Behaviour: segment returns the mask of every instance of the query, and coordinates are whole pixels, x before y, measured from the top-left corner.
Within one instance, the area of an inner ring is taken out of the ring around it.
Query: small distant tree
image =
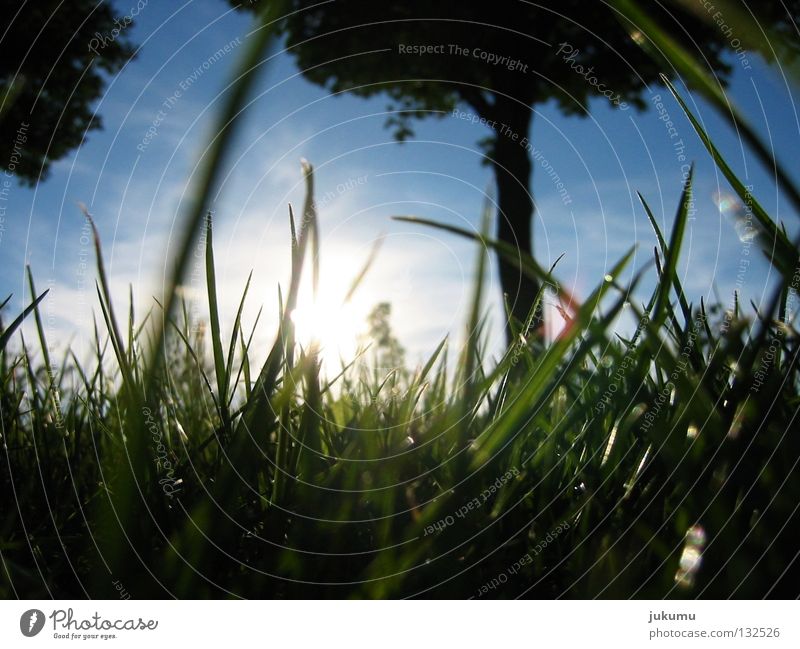
[[[132,23],[131,15],[115,18],[109,3],[92,0],[42,0],[23,2],[16,0],[0,0],[0,10],[5,18],[6,27],[0,38],[0,168],[12,173],[24,184],[31,185],[47,177],[51,162],[60,159],[80,144],[88,131],[101,127],[101,119],[93,114],[93,104],[102,94],[105,84],[104,73],[114,73],[131,57],[133,50],[126,38],[126,31]]]
[[[375,363],[380,368],[401,370],[405,364],[405,350],[393,333],[390,326],[391,304],[387,302],[381,302],[374,307],[367,317],[368,331],[366,342],[373,344]]]

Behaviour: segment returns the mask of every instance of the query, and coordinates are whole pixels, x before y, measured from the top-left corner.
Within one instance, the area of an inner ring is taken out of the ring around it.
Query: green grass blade
[[[213,228],[211,211],[206,214],[206,224],[205,257],[207,293],[209,306],[210,330],[218,396],[216,401],[219,405],[220,415],[222,419],[223,428],[228,434],[230,424],[227,407],[228,399],[228,387],[226,377],[226,363],[223,352],[220,326],[213,246]]]
[[[667,313],[670,289],[677,281],[677,266],[689,211],[692,204],[692,181],[694,170],[693,164],[685,180],[669,242],[665,256],[664,265],[662,269],[662,276],[653,312],[653,321],[656,328],[660,328],[663,323]]]
[[[461,379],[463,392],[462,396],[464,407],[468,409],[473,397],[472,388],[476,380],[475,376],[476,363],[479,353],[480,337],[479,324],[483,298],[484,279],[487,257],[487,246],[479,243],[473,285],[473,291],[465,334],[465,345],[461,366],[463,373]],[[491,204],[487,198],[482,213],[480,231],[480,241],[487,240],[491,221]]]
[[[716,164],[733,188],[746,207],[750,208],[767,237],[765,242],[758,238],[763,250],[773,264],[787,276],[791,276],[797,264],[798,258],[798,253],[784,233],[769,216],[755,198],[733,172],[717,149],[708,135],[688,108],[685,103],[669,80],[664,78],[665,83],[687,116],[695,130]]]
[[[493,249],[509,262],[513,264],[528,277],[537,281],[543,281],[549,277],[549,285],[556,293],[558,297],[572,303],[573,297],[558,283],[553,283],[551,273],[545,270],[530,256],[510,244],[458,227],[423,218],[411,216],[393,216],[392,219],[397,221],[422,225],[446,231],[478,242]]]
[[[613,4],[627,20],[626,26],[632,31],[638,32],[639,37],[634,40],[654,58],[666,60],[686,81],[712,103],[736,132],[740,134],[769,170],[774,172],[778,183],[784,190],[794,204],[796,210],[800,210],[800,193],[786,172],[753,129],[723,91],[719,80],[708,73],[690,53],[661,28],[657,24],[639,4],[636,0],[614,0]],[[662,74],[662,78],[675,94],[667,77]],[[756,31],[756,26],[751,25],[752,30]]]
[[[301,163],[303,174],[306,180],[306,195],[303,213],[303,222],[301,228],[301,239],[306,232],[310,239],[312,263],[312,284],[314,299],[318,294],[320,254],[318,217],[314,197],[314,182],[313,167],[307,160],[303,159]]]
[[[234,395],[235,385],[231,386],[230,381],[233,369],[233,361],[235,354],[236,345],[238,340],[241,327],[241,319],[244,306],[252,278],[252,270],[249,274],[237,312],[234,322],[228,353],[224,382],[226,387],[226,392],[230,391],[226,403],[228,408]]]
[[[51,380],[52,378],[52,366],[49,351],[49,347],[45,338],[44,329],[40,313],[37,306],[34,310],[34,316],[41,349],[46,370]],[[26,271],[31,295],[37,295],[30,266],[26,264]]]
[[[374,243],[366,261],[352,282],[343,300],[343,304],[348,303],[352,298],[361,283],[377,257],[384,240],[384,236],[380,236]]]
[[[49,292],[49,288],[40,295],[27,307],[23,311],[2,333],[0,336],[0,350],[4,350],[16,330],[30,313],[36,309],[39,304]]]
[[[487,463],[497,450],[508,441],[508,436],[535,413],[535,403],[541,398],[554,376],[558,376],[557,368],[564,360],[569,349],[575,341],[590,325],[601,300],[611,287],[613,282],[627,265],[634,253],[636,247],[632,247],[610,271],[608,275],[612,281],[603,281],[584,302],[575,315],[575,326],[571,327],[547,350],[532,376],[529,376],[521,392],[500,418],[491,423],[476,439],[474,443],[475,452],[471,467],[476,469]],[[609,314],[603,318],[597,329],[602,333],[621,309],[627,296],[624,296]],[[584,341],[582,354],[588,352],[590,341]],[[571,366],[580,358],[577,353],[571,359]]]
[[[180,284],[188,266],[194,243],[213,194],[217,189],[226,156],[233,144],[233,133],[238,124],[248,95],[256,79],[256,72],[265,62],[264,54],[276,33],[278,19],[285,14],[285,1],[266,2],[260,16],[261,28],[251,31],[250,39],[226,93],[223,108],[212,130],[215,135],[204,153],[188,206],[185,211],[182,224],[178,231],[179,241],[173,269],[169,277],[164,298],[164,314],[166,318],[170,317],[176,305],[176,289]],[[151,360],[147,365],[149,373],[146,384],[154,384],[158,376],[158,369],[165,355],[164,340],[166,327],[163,321],[156,328]]]
[[[649,221],[656,235],[661,252],[666,259],[668,252],[668,248],[657,222],[649,206],[642,195],[637,192],[640,201],[644,208]],[[676,291],[684,318],[687,325],[691,320],[691,310],[687,301],[680,281],[676,273],[673,276],[673,284]],[[679,211],[682,204],[683,203],[679,203]]]
[[[300,233],[295,252],[292,256],[292,266],[289,291],[284,305],[282,305],[278,336],[273,345],[254,385],[252,396],[243,409],[243,415],[239,421],[239,426],[251,427],[255,421],[264,419],[268,416],[266,410],[280,372],[282,363],[292,353],[294,337],[293,335],[294,327],[291,316],[296,306],[307,245],[309,240],[309,230],[314,227],[315,214],[313,201],[307,194],[305,204],[307,219],[301,224]],[[306,192],[313,192],[313,167],[303,160],[302,170],[306,183]],[[294,223],[293,211],[290,204],[289,209],[290,224]]]
[[[106,272],[103,257],[100,236],[93,218],[84,204],[80,203],[79,207],[90,225],[92,230],[99,280],[96,284],[102,311],[111,340],[124,380],[128,386],[129,394],[132,398],[137,398],[138,390],[129,364],[120,330],[115,316]]]

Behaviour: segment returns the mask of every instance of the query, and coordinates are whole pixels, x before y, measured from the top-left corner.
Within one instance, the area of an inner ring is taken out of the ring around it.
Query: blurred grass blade
[[[384,241],[384,236],[379,236],[373,244],[368,257],[365,263],[351,283],[346,295],[341,303],[345,304],[350,301],[374,262]]]
[[[716,107],[720,113],[737,133],[741,135],[767,168],[775,173],[777,181],[794,204],[796,210],[800,211],[800,194],[789,176],[761,139],[725,94],[718,79],[709,75],[692,55],[654,21],[636,0],[612,0],[612,4],[627,20],[629,30],[638,32],[639,36],[633,40],[654,58],[666,60],[686,81]],[[675,94],[666,75],[661,74],[662,78]]]
[[[480,341],[479,323],[483,300],[484,277],[487,258],[487,246],[482,242],[488,239],[488,234],[491,223],[491,202],[487,196],[482,210],[480,230],[480,238],[473,282],[473,291],[465,334],[465,346],[461,365],[463,372],[461,379],[463,392],[462,396],[463,404],[467,409],[472,402],[473,394],[472,387],[476,380],[475,375],[476,363]]]
[[[788,277],[793,273],[799,257],[796,249],[755,198],[733,172],[719,152],[705,131],[688,108],[685,103],[669,80],[664,78],[665,83],[684,111],[701,140],[713,159],[745,206],[752,211],[762,229],[767,236],[766,247],[762,245],[765,253],[773,264]]]
[[[800,82],[800,60],[796,55],[796,44],[790,39],[796,39],[796,31],[792,30],[793,23],[788,23],[789,31],[788,36],[770,25],[767,21],[760,21],[752,14],[753,8],[757,14],[759,9],[756,3],[747,11],[742,10],[742,4],[728,0],[715,0],[714,5],[720,15],[724,15],[725,22],[750,51],[757,51],[769,64],[778,64],[782,70],[788,70],[795,83]],[[672,0],[715,28],[720,27],[715,21],[715,12],[708,11],[704,4],[695,0]]]
[[[319,242],[319,229],[318,218],[314,196],[314,176],[313,167],[307,160],[303,159],[301,165],[306,182],[306,195],[303,213],[303,221],[301,225],[301,238],[305,235],[310,238],[311,252],[313,297],[316,299],[318,293],[319,281],[320,247]]]
[[[223,108],[211,131],[215,134],[205,151],[190,196],[178,234],[177,251],[174,256],[175,262],[167,283],[164,299],[164,316],[170,318],[176,304],[176,289],[180,284],[185,273],[194,243],[213,194],[217,190],[226,155],[233,144],[233,133],[239,121],[251,88],[256,80],[256,70],[270,60],[263,55],[276,33],[277,21],[285,14],[285,0],[278,0],[274,2],[264,3],[260,15],[261,26],[250,33],[249,41],[226,93]],[[164,341],[166,326],[164,320],[156,328],[146,382],[148,386],[156,382],[161,361],[165,356]]]

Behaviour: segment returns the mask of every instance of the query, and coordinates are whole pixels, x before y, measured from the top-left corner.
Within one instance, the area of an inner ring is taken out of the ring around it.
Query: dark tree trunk
[[[496,137],[493,149],[493,164],[496,180],[499,211],[497,225],[497,239],[532,257],[532,226],[534,207],[530,189],[532,164],[526,145],[533,113],[529,106],[506,98],[499,97],[493,107]],[[512,317],[524,323],[533,305],[539,289],[539,283],[525,276],[516,265],[499,256],[500,283]],[[537,330],[541,324],[541,311],[536,316],[531,331]],[[510,328],[506,323],[506,336],[510,343]]]

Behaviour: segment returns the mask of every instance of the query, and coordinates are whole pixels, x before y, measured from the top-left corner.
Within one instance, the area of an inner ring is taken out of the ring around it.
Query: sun
[[[315,299],[300,299],[291,316],[295,329],[296,340],[305,347],[317,344],[324,361],[338,363],[340,359],[347,361],[352,360],[358,352],[358,340],[366,331],[366,313],[357,308],[353,302],[342,303],[324,295],[320,295]]]
[[[369,311],[369,302],[363,291],[357,291],[349,300],[345,300],[353,278],[358,271],[357,266],[339,259],[343,263],[329,263],[324,266],[316,296],[308,280],[301,282],[297,303],[290,316],[295,328],[295,337],[298,343],[307,349],[313,345],[318,348],[324,365],[330,370],[339,370],[342,361],[347,363],[355,359],[367,330],[367,318]],[[336,268],[336,272],[325,272],[325,266],[329,269]]]

